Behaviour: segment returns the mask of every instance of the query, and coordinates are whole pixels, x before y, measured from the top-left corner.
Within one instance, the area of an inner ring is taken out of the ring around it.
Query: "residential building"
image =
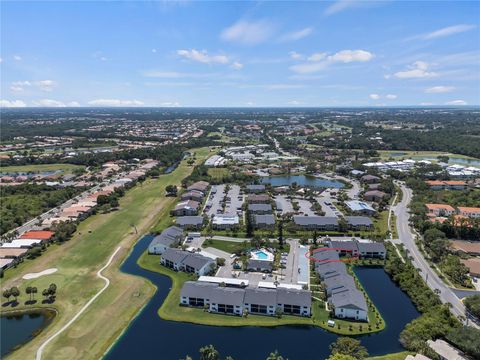
[[[478,207],[458,207],[458,213],[463,216],[465,216],[471,218],[476,218],[474,219],[480,218],[480,208]]]
[[[194,229],[198,230],[202,228],[203,226],[204,218],[201,216],[184,216],[176,218],[176,225],[182,228],[183,229]]]
[[[260,229],[270,229],[270,230],[274,229],[275,225],[275,219],[274,215],[270,214],[266,214],[268,215],[254,215],[254,222],[255,228]]]
[[[356,200],[351,200],[353,201],[349,201],[345,202],[346,207],[354,214],[371,216],[375,214],[376,210],[370,205],[364,202]]]
[[[209,307],[211,294],[212,290],[219,286],[217,284],[205,282],[193,281],[186,281],[183,285],[181,290],[180,297],[180,304],[188,306],[197,307]]]
[[[272,214],[272,208],[271,204],[260,204],[254,203],[248,205],[248,209],[251,214],[265,215],[266,214]]]
[[[358,289],[354,288],[351,288],[345,291],[334,292],[330,298],[329,296],[328,302],[333,308],[334,315],[338,318],[348,318],[363,321],[368,321],[368,307],[365,299],[362,293]]]
[[[480,256],[480,242],[476,241],[472,242],[468,241],[455,240],[450,242],[450,248],[454,251],[459,252],[463,252],[463,253],[475,256]]]
[[[368,231],[372,229],[373,227],[373,223],[371,219],[367,217],[363,216],[346,216],[344,217],[347,223],[348,227],[349,230],[358,231]]]
[[[187,187],[187,190],[188,192],[193,191],[199,191],[203,193],[205,195],[209,186],[209,183],[205,181],[199,181]]]
[[[369,201],[380,202],[387,194],[384,192],[377,190],[371,190],[366,192],[365,191],[364,198],[365,200]]]
[[[243,305],[244,301],[245,291],[246,290],[232,287],[226,287],[218,286],[211,289],[210,298],[210,305],[209,310],[212,312],[235,315],[242,315],[244,307]]]
[[[204,197],[204,193],[200,191],[196,190],[192,190],[182,194],[181,199],[183,201],[192,200],[200,203],[202,202]]]
[[[311,292],[307,290],[303,290],[277,287],[277,307],[282,313],[286,314],[306,316],[311,316]]]
[[[239,225],[239,218],[237,215],[219,214],[214,216],[212,220],[212,227],[217,230],[222,230],[231,229]]]
[[[171,226],[163,231],[160,235],[156,236],[151,242],[148,248],[148,252],[151,254],[162,254],[167,248],[178,246],[183,239],[183,230],[176,226]]]
[[[364,175],[360,178],[361,182],[369,184],[374,183],[380,183],[378,182],[382,179],[376,176],[367,174],[368,175]]]
[[[427,209],[428,213],[437,216],[450,216],[454,214],[455,213],[455,209],[451,206],[446,204],[424,204]]]
[[[251,194],[247,196],[247,203],[251,204],[255,204],[270,203],[270,201],[271,201],[269,196],[264,194]]]
[[[465,181],[455,180],[446,181],[434,180],[429,180],[431,181],[426,181],[426,184],[433,190],[463,190],[467,189],[468,185]]]
[[[318,216],[293,216],[294,224],[304,229],[312,230],[333,231],[338,230],[338,220],[336,217]]]
[[[466,360],[468,359],[463,352],[451,345],[445,341],[440,339],[434,340],[436,341],[430,340],[427,341],[427,345],[439,356],[440,360]]]
[[[177,271],[181,271],[189,273],[194,273],[197,275],[202,276],[210,273],[215,266],[215,261],[212,259],[197,253],[194,253],[174,248],[168,248],[162,253],[160,263],[164,266]]]
[[[245,188],[245,192],[248,193],[253,193],[255,194],[264,193],[266,188],[265,185],[261,185],[261,184],[259,185],[247,185]]]
[[[273,263],[272,261],[256,259],[248,259],[247,264],[247,269],[248,271],[267,272],[271,272],[273,269]]]
[[[179,203],[175,206],[174,210],[171,212],[173,216],[192,216],[197,214],[199,206],[199,202],[191,200],[187,200]]]
[[[245,302],[245,308],[249,313],[256,314],[275,315],[277,300],[277,290],[272,289],[258,288],[246,288],[245,291],[244,304]]]
[[[21,239],[36,239],[44,241],[48,241],[49,240],[54,236],[54,232],[50,231],[38,230],[32,230],[26,232],[19,237]]]

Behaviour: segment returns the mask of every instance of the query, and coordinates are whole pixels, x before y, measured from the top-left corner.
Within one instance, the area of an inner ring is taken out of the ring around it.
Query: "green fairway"
[[[183,161],[176,170],[157,179],[149,179],[130,190],[120,200],[120,210],[107,214],[99,214],[91,217],[80,224],[74,237],[63,245],[53,245],[40,257],[34,260],[26,260],[16,268],[7,270],[2,281],[2,289],[17,285],[22,294],[19,298],[20,305],[14,309],[27,309],[31,306],[23,304],[27,299],[24,289],[28,286],[37,286],[39,293],[51,283],[58,284],[57,301],[52,305],[38,303],[34,306],[53,307],[59,312],[52,324],[35,338],[10,355],[9,359],[32,359],[39,345],[71,319],[78,310],[104,285],[104,281],[97,278],[96,273],[106,262],[117,247],[122,248],[104,273],[111,281],[109,288],[96,300],[76,322],[48,345],[44,353],[44,359],[98,359],[117,338],[121,332],[153,294],[155,288],[148,280],[119,272],[118,269],[137,239],[145,233],[161,218],[165,217],[169,208],[177,199],[164,197],[165,186],[171,184],[180,185],[181,180],[190,174],[193,168]],[[30,280],[21,279],[27,273],[38,272],[55,266],[59,270],[53,274]],[[199,149],[197,153],[197,163],[203,161],[208,153],[208,149]],[[2,308],[2,313],[10,309]]]
[[[380,356],[370,357],[365,360],[403,360],[409,355],[414,355],[414,353],[405,351],[405,352],[394,353]]]
[[[371,333],[380,331],[384,329],[384,321],[378,329],[373,325],[369,328],[369,324],[335,319],[336,326],[333,328],[327,326],[328,314],[324,307],[323,303],[316,300],[312,301],[312,308],[313,316],[308,318],[296,316],[284,315],[280,318],[274,317],[255,315],[251,314],[245,317],[208,313],[202,309],[182,306],[179,306],[180,292],[184,282],[190,280],[195,280],[195,276],[182,272],[177,272],[160,265],[160,257],[157,255],[151,255],[146,252],[144,252],[137,262],[142,267],[147,270],[168,276],[172,281],[172,287],[167,297],[158,311],[159,316],[163,319],[167,320],[200,324],[218,326],[270,326],[293,325],[309,325],[318,326],[335,333],[345,335],[354,335]],[[371,310],[368,315],[375,318]]]
[[[18,173],[16,172],[25,173],[36,173],[54,171],[61,171],[64,173],[71,173],[78,169],[84,169],[85,167],[80,165],[66,164],[30,164],[32,165],[10,166],[0,166],[0,173]]]

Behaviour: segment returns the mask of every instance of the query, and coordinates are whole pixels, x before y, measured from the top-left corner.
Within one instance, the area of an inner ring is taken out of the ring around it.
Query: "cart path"
[[[102,289],[89,300],[78,312],[72,319],[59,330],[47,339],[38,349],[36,353],[36,360],[41,360],[43,351],[46,346],[55,338],[59,335],[71,325],[103,292],[107,289],[110,284],[110,280],[106,277],[100,273],[107,268],[113,260],[114,256],[115,256],[121,248],[120,245],[111,256],[108,261],[97,273],[97,277],[98,277],[105,281],[105,284]]]

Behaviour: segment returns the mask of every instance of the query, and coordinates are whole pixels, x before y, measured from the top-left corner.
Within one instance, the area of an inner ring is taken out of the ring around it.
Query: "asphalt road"
[[[416,268],[420,269],[422,276],[432,290],[439,289],[440,293],[439,295],[442,303],[450,303],[452,306],[451,311],[454,315],[466,317],[465,307],[458,297],[454,294],[453,290],[442,281],[436,273],[432,270],[415,243],[415,235],[409,225],[409,219],[408,206],[412,198],[412,191],[403,184],[400,185],[403,193],[402,201],[393,207],[397,220],[397,231],[401,242],[409,252],[409,256],[413,258],[413,263]],[[471,321],[469,321],[469,325],[476,325]]]

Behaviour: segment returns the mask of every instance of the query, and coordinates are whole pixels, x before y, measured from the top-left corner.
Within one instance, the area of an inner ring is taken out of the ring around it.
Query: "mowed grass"
[[[17,173],[15,172],[35,173],[61,170],[64,173],[71,173],[78,169],[83,169],[86,167],[81,165],[67,164],[31,164],[33,165],[10,166],[0,166],[0,173]]]
[[[408,355],[412,355],[416,354],[414,353],[406,351],[404,352],[395,353],[383,355],[381,356],[369,357],[365,360],[404,360]]]
[[[209,175],[215,180],[221,180],[225,177],[229,175],[230,173],[229,169],[225,168],[209,168],[208,171],[208,175]]]
[[[171,174],[163,175],[156,179],[150,179],[130,190],[120,200],[120,210],[112,213],[92,216],[80,224],[78,230],[72,239],[63,245],[53,245],[39,258],[23,262],[17,268],[6,271],[2,284],[2,289],[17,285],[23,294],[19,299],[20,305],[14,309],[29,309],[23,304],[27,298],[24,291],[27,286],[37,286],[40,294],[52,282],[57,284],[58,290],[57,300],[53,305],[35,304],[41,307],[53,307],[59,312],[52,324],[31,341],[10,355],[7,359],[33,359],[40,344],[59,329],[74,316],[89,299],[103,287],[104,281],[97,278],[96,273],[108,260],[117,247],[121,248],[111,265],[102,273],[111,280],[110,286],[72,325],[45,348],[43,359],[98,359],[119,336],[139,310],[150,298],[156,289],[148,280],[121,273],[119,267],[130,251],[134,243],[161,218],[167,216],[166,212],[176,199],[164,197],[165,186],[171,184],[179,185],[182,179],[190,174],[193,168],[184,162]],[[28,273],[41,271],[53,267],[59,268],[56,273],[31,280],[22,280],[22,276]],[[199,149],[197,153],[197,163],[203,161],[209,149]],[[11,308],[1,308],[3,312]],[[137,228],[138,233],[135,232],[133,225]]]
[[[318,326],[328,331],[343,335],[350,335],[365,334],[383,330],[384,325],[377,330],[373,325],[371,331],[368,331],[368,324],[335,319],[336,324],[340,324],[340,328],[337,326],[333,328],[327,326],[328,314],[322,303],[316,300],[312,302],[312,307],[313,317],[307,317],[284,315],[280,318],[272,316],[250,315],[246,317],[225,315],[206,312],[202,309],[182,306],[179,303],[181,289],[185,281],[191,280],[195,280],[193,275],[182,272],[177,272],[160,265],[160,257],[157,255],[152,255],[145,251],[137,262],[144,269],[167,276],[171,279],[172,283],[171,289],[167,297],[158,311],[158,315],[163,319],[173,321],[192,323],[215,326],[264,326],[268,327],[286,325],[303,325]],[[357,329],[361,324],[363,331]],[[350,331],[350,325],[353,325]]]

